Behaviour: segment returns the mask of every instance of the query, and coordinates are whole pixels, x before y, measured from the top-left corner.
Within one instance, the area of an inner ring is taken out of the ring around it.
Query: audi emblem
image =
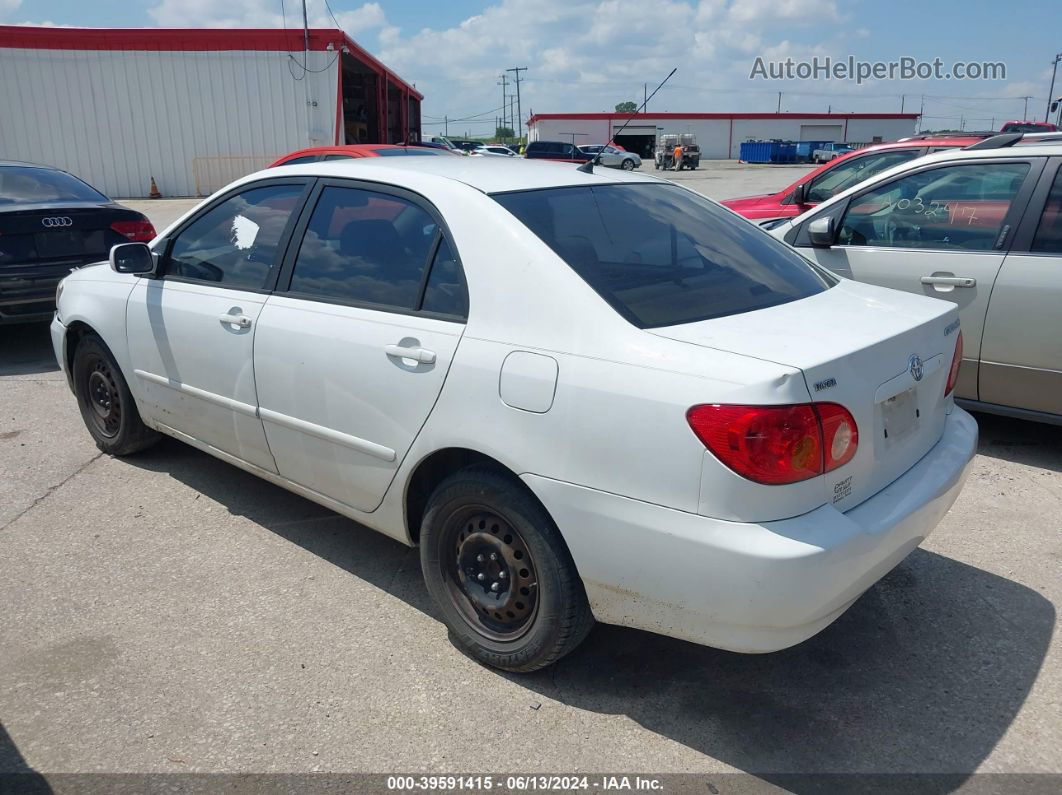
[[[44,217],[41,222],[44,227],[48,228],[69,227],[73,225],[72,218],[63,216],[65,217]]]

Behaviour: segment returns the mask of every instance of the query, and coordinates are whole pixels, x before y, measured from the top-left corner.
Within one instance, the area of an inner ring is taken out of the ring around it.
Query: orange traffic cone
[[[162,198],[162,194],[160,192],[158,188],[155,180],[153,176],[151,178],[150,185],[149,198],[154,199],[158,199]]]

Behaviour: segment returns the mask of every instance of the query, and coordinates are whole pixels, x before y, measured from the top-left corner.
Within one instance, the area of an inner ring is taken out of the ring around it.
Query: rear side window
[[[425,291],[422,307],[424,311],[466,318],[468,309],[468,297],[462,270],[447,241],[442,238],[434,258]]]
[[[301,184],[289,185],[270,185],[250,189],[230,197],[199,216],[179,233],[172,246],[166,271],[167,275],[198,281],[218,283],[222,286],[240,289],[260,289],[264,287],[267,275],[276,262],[279,246],[294,211],[299,205],[305,187]]]
[[[1062,168],[1060,168],[1055,178],[1042,214],[1038,226],[1031,248],[1035,252],[1062,254]]]
[[[92,202],[109,201],[108,198],[84,182],[64,172],[40,167],[0,166],[0,205],[43,203],[62,201],[87,201]]]
[[[399,149],[376,149],[372,150],[374,154],[383,157],[406,156],[436,156],[445,155],[446,151],[433,149],[425,147],[408,147]]]
[[[580,275],[612,308],[641,329],[668,326],[747,312],[797,300],[825,290],[835,282],[779,241],[707,200],[677,186],[650,184],[630,184],[593,187],[577,187],[496,194],[494,198],[529,228]]]
[[[317,162],[319,159],[319,155],[309,155],[307,156],[301,156],[284,161],[281,165],[305,164],[306,163]]]
[[[303,238],[294,267],[290,288],[292,292],[344,302],[364,303],[412,310],[417,308],[423,274],[438,231],[435,221],[422,207],[402,197],[370,190],[329,186],[322,191]]]
[[[524,152],[535,153],[533,152],[545,151],[547,148],[547,143],[533,142],[528,144]]]

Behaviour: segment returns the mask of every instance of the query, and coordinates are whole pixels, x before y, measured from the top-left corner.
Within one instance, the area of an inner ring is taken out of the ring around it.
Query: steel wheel
[[[495,512],[483,506],[474,506],[453,515],[445,529],[444,553],[439,560],[450,599],[468,625],[478,633],[497,641],[510,641],[521,637],[533,623],[538,607],[538,573],[527,543],[515,528]]]
[[[93,352],[87,359],[86,364],[87,373],[85,387],[87,402],[91,410],[87,417],[92,421],[99,433],[108,438],[114,438],[120,432],[122,417],[122,405],[121,394],[114,373],[106,359]]]

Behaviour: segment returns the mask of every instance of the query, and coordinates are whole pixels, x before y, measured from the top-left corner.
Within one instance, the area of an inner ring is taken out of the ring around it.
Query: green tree
[[[637,109],[637,104],[633,101],[627,101],[616,104],[615,111],[619,113],[636,113]]]
[[[496,127],[495,138],[506,139],[515,137],[515,133],[513,129],[509,127]]]

